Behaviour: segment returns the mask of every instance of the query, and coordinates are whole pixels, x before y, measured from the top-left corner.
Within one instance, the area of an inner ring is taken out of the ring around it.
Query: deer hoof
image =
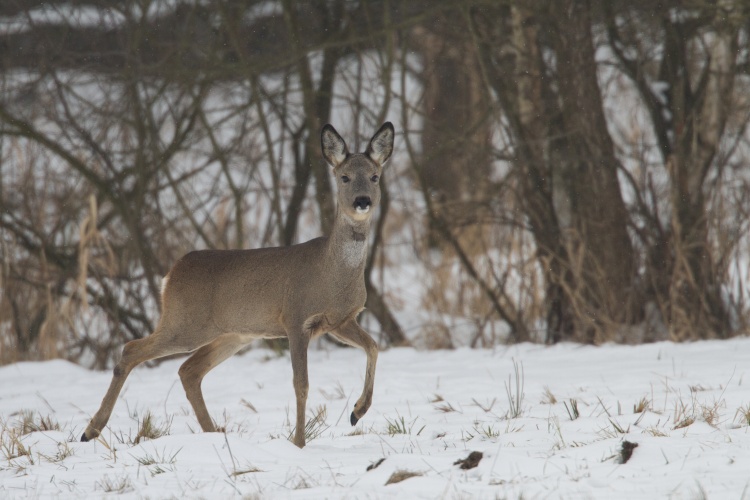
[[[96,439],[100,434],[99,432],[95,430],[91,430],[91,429],[87,427],[84,431],[81,437],[81,442],[88,442]]]
[[[352,426],[356,425],[359,419],[356,417],[354,412],[352,412],[350,419],[351,424]]]

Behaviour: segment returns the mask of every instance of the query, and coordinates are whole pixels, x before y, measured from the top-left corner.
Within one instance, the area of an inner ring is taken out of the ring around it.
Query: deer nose
[[[359,196],[355,198],[353,205],[357,211],[367,211],[370,207],[372,203],[370,196]]]

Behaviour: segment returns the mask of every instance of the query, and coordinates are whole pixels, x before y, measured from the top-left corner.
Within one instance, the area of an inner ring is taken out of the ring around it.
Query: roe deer
[[[364,274],[367,252],[366,240],[373,212],[380,200],[379,177],[393,150],[394,128],[388,121],[376,132],[363,154],[350,154],[344,141],[331,125],[326,125],[321,132],[322,155],[333,168],[338,189],[336,218],[330,235],[292,246],[247,250],[205,250],[188,253],[174,265],[165,278],[162,293],[162,315],[154,332],[148,337],[128,342],[124,347],[121,359],[114,369],[111,384],[99,408],[82,435],[82,442],[96,438],[107,423],[124,382],[134,367],[148,360],[178,353],[194,352],[180,367],[179,376],[202,430],[213,433],[216,429],[206,407],[201,388],[202,378],[211,370],[254,339],[288,338],[293,372],[293,384],[296,396],[296,426],[294,442],[300,448],[305,445],[305,413],[308,390],[307,350],[310,339],[327,332],[345,344],[362,348],[366,352],[367,362],[363,393],[354,405],[350,421],[353,426],[371,406],[378,346],[356,322],[356,317],[364,308],[366,297]]]

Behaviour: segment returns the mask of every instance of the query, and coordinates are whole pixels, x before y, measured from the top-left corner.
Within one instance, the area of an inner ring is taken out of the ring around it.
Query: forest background
[[[396,152],[383,177],[383,200],[370,241],[365,326],[381,344],[439,348],[527,341],[601,343],[726,338],[746,332],[750,316],[747,293],[750,210],[750,9],[742,0],[590,0],[176,1],[146,0],[131,2],[5,0],[0,6],[0,363],[63,357],[97,369],[111,366],[124,342],[150,334],[159,316],[160,280],[181,255],[195,248],[245,248],[293,244],[329,231],[334,213],[331,172],[320,155],[319,135],[322,125],[332,122],[354,150],[361,150],[382,121],[391,120],[397,129]]]

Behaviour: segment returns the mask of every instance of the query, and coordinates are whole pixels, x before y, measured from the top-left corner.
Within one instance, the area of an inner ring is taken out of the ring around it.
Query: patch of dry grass
[[[171,417],[164,422],[158,422],[151,412],[147,410],[142,419],[138,419],[139,423],[138,431],[131,443],[136,445],[145,440],[153,440],[170,434],[172,421]]]
[[[398,483],[414,477],[423,476],[423,473],[404,470],[396,470],[390,477],[384,485],[388,485]]]

